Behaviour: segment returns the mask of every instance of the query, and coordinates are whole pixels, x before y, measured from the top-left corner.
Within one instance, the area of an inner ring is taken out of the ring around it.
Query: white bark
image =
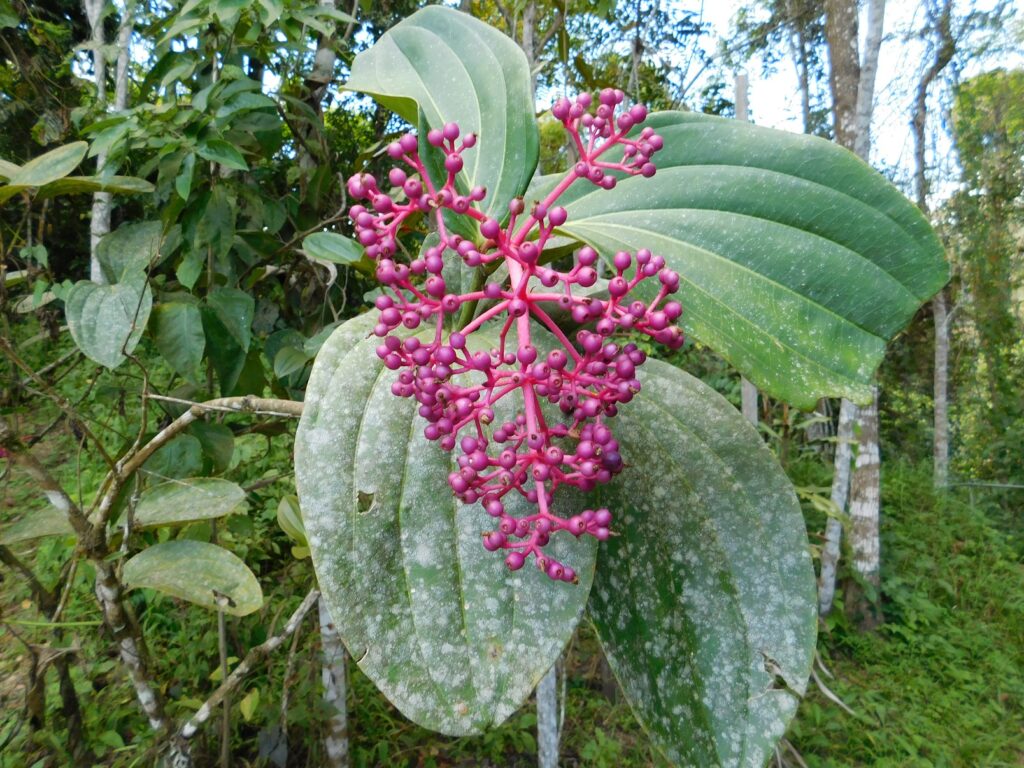
[[[91,40],[96,81],[97,103],[104,109],[108,108],[106,83],[107,63],[104,51],[105,41],[103,27],[105,5],[104,0],[82,0],[91,28]],[[113,108],[117,111],[127,108],[130,59],[130,43],[133,30],[133,8],[129,1],[124,10],[116,42],[115,94]],[[97,283],[106,283],[97,256],[97,249],[100,241],[110,230],[112,200],[110,193],[97,191],[94,195],[90,223],[90,280]],[[97,155],[97,175],[103,176],[107,163],[107,156],[104,151]]]
[[[328,720],[324,742],[327,758],[325,764],[331,768],[347,768],[349,764],[349,748],[347,714],[347,661],[346,652],[322,596],[318,603],[320,625],[323,696],[331,715]]]
[[[944,0],[942,7],[931,7],[929,11],[929,32],[936,37],[931,43],[934,50],[934,59],[919,80],[915,97],[912,122],[914,142],[915,178],[917,205],[928,216],[928,182],[926,164],[927,95],[930,86],[952,60],[956,50],[956,43],[950,25],[953,0]],[[949,316],[944,288],[932,300],[935,340],[934,345],[933,409],[934,425],[933,448],[933,483],[936,488],[944,488],[948,483],[949,432],[948,396]]]
[[[854,424],[857,418],[857,407],[844,398],[841,404],[838,423],[834,468],[831,492],[831,500],[837,512],[843,514],[846,508],[850,483],[851,471],[852,447],[854,439]],[[834,599],[837,568],[841,550],[842,524],[841,519],[829,516],[825,531],[825,542],[822,553],[819,580],[819,614],[825,616],[831,611]]]
[[[558,697],[557,692],[557,662],[541,680],[536,691],[538,742],[538,768],[557,768],[559,755],[559,743],[560,739]]]
[[[856,107],[856,132],[854,146],[854,152],[868,163],[870,153],[871,141],[870,129],[873,110],[873,102],[880,47],[882,42],[884,23],[885,0],[870,0],[868,12],[868,24],[857,92]]]
[[[932,302],[935,338],[933,396],[934,402],[933,472],[933,483],[936,488],[945,488],[948,484],[949,444],[948,383],[950,337],[949,316],[946,300],[945,289],[938,291]]]
[[[879,582],[880,564],[879,517],[880,501],[880,454],[878,438],[878,391],[875,387],[871,403],[861,408],[858,417],[859,434],[858,439],[858,451],[850,486],[850,517],[851,525],[850,544],[854,568],[867,582],[877,586]]]

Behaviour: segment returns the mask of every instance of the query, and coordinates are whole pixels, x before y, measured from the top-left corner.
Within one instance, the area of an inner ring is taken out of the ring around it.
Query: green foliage
[[[395,400],[390,389],[398,374],[386,371],[375,353],[376,337],[365,339],[368,318],[358,318],[337,329],[321,350],[306,392],[305,408],[296,439],[296,481],[302,505],[303,522],[323,594],[340,634],[364,673],[414,722],[451,735],[475,734],[502,722],[520,707],[566,644],[585,607],[596,559],[596,541],[558,538],[552,542],[552,556],[573,565],[581,583],[551,591],[547,577],[533,567],[514,573],[479,544],[478,506],[462,504],[453,497],[446,477],[457,467],[453,456],[425,440],[413,399]],[[510,515],[527,508],[526,500],[508,498],[507,507]],[[561,503],[581,509],[579,497],[567,496]],[[514,417],[512,411],[497,410],[497,421]]]
[[[651,737],[677,765],[762,765],[795,710],[809,674],[816,632],[815,591],[803,520],[791,485],[750,424],[726,401],[697,380],[665,364],[650,361],[641,373],[645,394],[617,417],[617,434],[630,470],[598,492],[601,503],[619,512],[620,534],[603,550],[589,609],[611,666]],[[723,667],[736,670],[723,677]]]
[[[838,607],[821,638],[823,659],[836,678],[819,677],[858,714],[848,716],[813,688],[801,708],[790,737],[810,766],[1006,766],[1019,760],[1024,743],[1020,735],[1024,720],[1024,583],[1021,579],[1021,559],[982,508],[969,506],[961,496],[935,495],[929,471],[924,467],[889,462],[883,482],[882,549],[882,592],[886,622],[878,633],[864,634],[846,624]]]

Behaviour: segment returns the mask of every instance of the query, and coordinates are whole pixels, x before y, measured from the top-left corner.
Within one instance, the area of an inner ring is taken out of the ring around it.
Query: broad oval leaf
[[[567,195],[569,218],[560,232],[591,244],[608,257],[617,250],[651,249],[682,275],[683,329],[716,350],[768,393],[806,408],[821,396],[836,395],[862,401],[870,397],[870,380],[887,343],[949,278],[942,247],[925,218],[896,188],[850,152],[830,142],[695,113],[668,112],[653,115],[648,122],[664,139],[665,149],[656,155],[657,176],[624,178],[611,193],[580,183]]]
[[[317,232],[308,236],[303,240],[302,249],[309,257],[339,264],[355,264],[363,255],[363,248],[353,240],[333,232]]]
[[[141,495],[134,514],[134,526],[139,529],[178,524],[222,517],[232,514],[244,503],[246,495],[243,489],[235,483],[220,478],[191,478],[161,483],[148,489]]]
[[[121,283],[114,285],[100,285],[87,281],[80,281],[71,288],[66,298],[65,308],[69,329],[75,342],[86,356],[98,363],[112,369],[118,366],[125,358],[124,352],[130,354],[137,345],[145,328],[152,305],[152,295],[148,285],[139,286],[132,283]]]
[[[222,139],[210,139],[200,144],[196,151],[202,158],[235,170],[248,171],[248,166],[240,152],[230,143]]]
[[[26,163],[10,176],[9,185],[13,187],[40,187],[69,175],[81,162],[85,155],[89,145],[85,142],[79,141],[59,147],[35,158]]]
[[[248,351],[251,339],[251,329],[255,308],[255,301],[251,294],[234,288],[219,287],[209,293],[207,301],[214,314],[233,339],[243,351]]]
[[[223,599],[225,613],[237,616],[245,616],[259,609],[263,603],[262,590],[255,576],[242,560],[228,550],[213,544],[190,540],[175,540],[150,546],[127,561],[124,566],[123,577],[127,589],[151,588],[180,599],[215,610]]]
[[[533,566],[509,573],[500,556],[483,550],[479,535],[494,526],[478,504],[461,505],[446,482],[455,458],[426,440],[415,400],[395,397],[389,389],[397,374],[384,368],[375,353],[377,338],[365,339],[367,321],[357,317],[355,334],[348,324],[337,329],[318,354],[306,393],[304,413],[296,436],[295,470],[305,529],[317,578],[341,637],[363,671],[408,718],[424,726],[452,735],[473,734],[502,722],[521,705],[562,650],[584,609],[597,551],[592,541],[553,536],[552,555],[574,567],[580,577],[578,586],[551,582]],[[582,501],[563,493],[559,503],[571,507]],[[509,502],[512,514],[517,513],[518,498]]]
[[[192,303],[181,301],[171,301],[159,304],[153,309],[150,325],[150,332],[159,351],[176,372],[192,383],[198,383],[197,371],[202,361],[205,348],[205,336],[200,308]]]
[[[815,582],[801,509],[788,479],[753,427],[727,401],[702,382],[664,363],[649,361],[641,372],[642,392],[615,419],[615,431],[628,468],[610,484],[596,491],[616,516],[616,535],[605,544],[591,597],[590,611],[611,666],[634,710],[661,749],[677,765],[762,767],[795,712],[811,669],[817,629]]]
[[[483,207],[487,214],[500,220],[508,216],[507,202],[526,190],[538,162],[539,144],[529,69],[524,53],[511,39],[466,13],[439,6],[427,6],[390,29],[372,48],[356,56],[346,89],[369,94],[414,126],[420,125],[420,113],[430,128],[439,128],[448,122],[457,122],[464,133],[476,132],[479,139],[476,147],[464,153],[465,167],[458,177],[459,183],[466,191],[478,185],[488,188]],[[428,157],[437,154],[437,150],[423,150],[425,140],[420,147]]]
[[[68,536],[75,535],[66,513],[55,507],[46,507],[41,509],[28,512],[22,518],[0,530],[0,543],[7,546],[40,538],[57,535]]]

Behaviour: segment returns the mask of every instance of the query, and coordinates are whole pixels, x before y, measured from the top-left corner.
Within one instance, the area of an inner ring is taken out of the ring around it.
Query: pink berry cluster
[[[621,175],[654,175],[652,158],[664,143],[649,127],[634,131],[648,116],[643,105],[622,109],[623,92],[606,88],[595,105],[590,93],[557,101],[552,110],[572,138],[580,159],[548,196],[527,208],[521,197],[511,200],[504,224],[475,207],[487,194],[483,187],[461,193],[455,179],[463,167],[463,155],[478,139],[452,122],[427,133],[427,151],[443,153],[444,183],[432,180],[423,163],[417,138],[409,133],[387,147],[389,156],[403,165],[389,170],[390,193],[383,192],[370,174],[357,174],[348,180],[348,192],[359,202],[349,210],[360,242],[376,263],[376,276],[385,289],[375,302],[380,314],[373,333],[382,339],[376,352],[388,369],[400,371],[391,389],[396,396],[415,398],[426,424],[424,435],[450,451],[458,447],[457,468],[447,481],[461,502],[480,502],[497,527],[483,534],[483,546],[490,551],[503,550],[508,568],[518,571],[530,557],[551,579],[576,582],[575,570],[543,553],[551,535],[561,530],[605,540],[610,534],[611,512],[602,508],[563,518],[554,509],[554,494],[563,484],[587,491],[609,480],[624,467],[618,444],[605,421],[640,391],[636,372],[646,356],[635,344],[615,341],[619,331],[638,331],[675,350],[684,340],[676,324],[683,307],[668,298],[679,289],[679,276],[648,250],[615,253],[608,268],[607,298],[580,296],[573,289],[594,287],[599,278],[598,253],[588,245],[577,250],[570,268],[561,271],[545,262],[544,247],[555,230],[567,221],[567,210],[554,203],[575,181],[584,180],[611,190]],[[400,261],[399,235],[405,220],[422,214],[435,222],[440,241],[416,257]],[[447,252],[491,276],[479,290],[456,294],[442,277]],[[448,230],[444,211],[472,217],[480,234],[470,240]],[[510,493],[520,494],[535,508],[522,518],[508,514],[504,498]],[[657,280],[658,291],[652,300],[629,299],[634,287],[647,280]],[[516,395],[513,419],[497,424],[496,403]],[[551,315],[556,308],[578,325],[574,344]],[[472,335],[487,323],[499,329],[494,347]],[[447,330],[458,316],[469,322],[460,329]],[[507,278],[495,280],[500,265],[507,267]],[[544,329],[542,343],[535,344],[537,326]],[[543,400],[559,409],[544,413]]]

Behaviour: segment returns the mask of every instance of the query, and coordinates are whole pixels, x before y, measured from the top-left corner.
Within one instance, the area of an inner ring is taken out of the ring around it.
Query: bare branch
[[[198,729],[210,718],[213,712],[227,696],[236,690],[258,661],[269,655],[284,643],[298,628],[307,614],[316,603],[320,594],[319,590],[313,589],[307,595],[286,623],[281,632],[261,644],[250,649],[242,661],[184,725],[176,735],[176,747],[180,748],[197,733]]]

